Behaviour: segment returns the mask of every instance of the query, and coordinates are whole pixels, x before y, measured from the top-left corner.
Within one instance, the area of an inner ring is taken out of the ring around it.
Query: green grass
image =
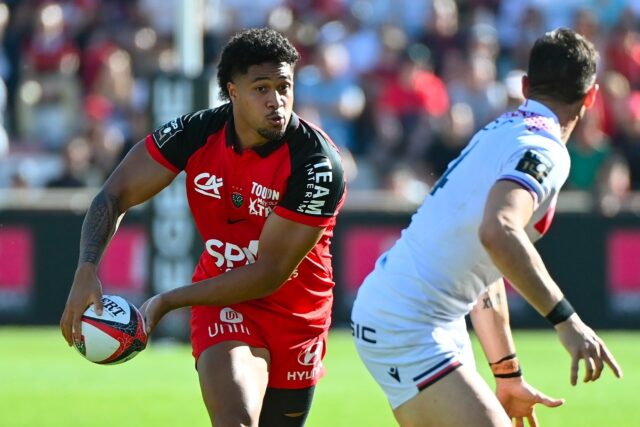
[[[126,364],[114,366],[98,366],[85,361],[72,349],[66,346],[56,328],[5,328],[0,328],[0,427],[85,427],[208,426],[209,422],[200,395],[197,378],[188,346],[151,344],[145,352]],[[568,399],[565,405],[555,409],[539,408],[537,412],[542,427],[630,427],[638,425],[637,415],[640,403],[640,333],[611,332],[602,334],[625,371],[625,378],[617,381],[609,371],[597,383],[581,384],[574,388],[569,385],[569,358],[551,331],[539,332],[518,331],[515,338],[527,381],[547,394]],[[325,360],[327,375],[318,386],[314,403],[307,425],[311,427],[371,427],[395,425],[385,398],[358,360],[347,331],[334,331],[330,336],[328,353]],[[476,344],[480,373],[488,379],[488,369]]]

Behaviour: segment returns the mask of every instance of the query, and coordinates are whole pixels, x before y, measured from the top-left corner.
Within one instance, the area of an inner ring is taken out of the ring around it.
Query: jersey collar
[[[519,111],[524,112],[531,114],[545,117],[552,120],[553,124],[552,129],[547,129],[547,131],[556,137],[559,142],[563,141],[562,140],[561,135],[561,128],[558,117],[552,110],[542,103],[531,99],[526,99],[522,105],[518,109]]]
[[[281,139],[270,141],[262,145],[251,148],[254,151],[261,157],[265,158],[288,140],[299,126],[299,118],[293,111],[290,120],[284,135]],[[235,151],[239,153],[242,149],[236,135],[235,131],[232,108],[230,108],[227,122],[226,145],[233,147]]]
[[[555,122],[559,124],[559,120],[556,114],[550,109],[541,102],[530,99],[526,99],[524,103],[518,109],[525,111],[529,111],[535,114],[539,115],[553,118]]]

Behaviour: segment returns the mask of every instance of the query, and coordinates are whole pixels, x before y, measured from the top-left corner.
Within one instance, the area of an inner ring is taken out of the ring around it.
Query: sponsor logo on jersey
[[[363,341],[372,344],[377,344],[376,335],[376,329],[351,321],[350,325],[351,329],[352,335],[355,339]]]
[[[215,323],[208,327],[208,333],[210,337],[232,333],[239,333],[247,335],[251,335],[249,328],[242,323],[244,319],[242,314],[228,307],[224,307],[220,312],[220,319],[222,323]]]
[[[317,364],[321,361],[323,346],[323,341],[317,341],[302,350],[299,354],[297,359],[299,364],[306,366],[313,366]]]
[[[302,371],[287,371],[287,381],[293,381],[312,380],[318,376],[323,366],[321,365],[315,367],[310,370]]]
[[[250,331],[248,327],[240,323],[217,323],[217,322],[212,325],[208,326],[208,335],[213,338],[219,335],[234,333],[241,333],[247,335],[251,335]]]
[[[398,368],[397,366],[391,366],[387,372],[390,376],[396,380],[396,381],[401,382],[401,381]]]
[[[249,213],[256,216],[267,217],[273,210],[280,198],[280,192],[276,190],[266,187],[254,181],[252,184],[251,195],[249,203]]]
[[[530,150],[528,150],[520,160],[515,169],[531,176],[541,184],[549,174],[553,168],[553,163],[543,155],[537,152]]]
[[[287,372],[287,380],[292,381],[311,380],[318,376],[322,367],[322,360],[323,342],[319,340],[312,343],[301,351],[298,355],[297,360],[300,365],[313,368],[308,370],[290,371]]]
[[[206,251],[214,258],[214,262],[217,267],[225,271],[233,269],[239,266],[250,264],[255,262],[257,256],[259,240],[251,240],[248,247],[241,247],[233,243],[221,241],[217,239],[210,239],[205,242]]]
[[[214,175],[204,172],[197,175],[194,180],[195,190],[201,194],[218,199],[222,198],[221,197],[220,192],[220,187],[224,186],[222,178],[218,178]]]
[[[167,123],[155,131],[153,132],[152,136],[158,148],[162,148],[165,144],[177,134],[183,131],[184,129],[182,118],[177,118]]]
[[[240,313],[228,307],[226,307],[221,310],[220,315],[220,320],[224,322],[231,323],[241,323],[243,320],[243,315]]]
[[[254,181],[252,184],[251,194],[265,200],[278,201],[280,197],[279,191],[271,189],[260,184]]]
[[[303,199],[296,211],[301,213],[320,216],[324,214],[323,209],[330,193],[329,186],[333,179],[332,166],[328,158],[324,157],[322,159],[306,165],[307,178],[306,189]]]
[[[262,199],[256,198],[250,198],[249,211],[250,215],[260,216],[262,217],[266,217],[272,212],[274,208],[276,203],[270,203]]]

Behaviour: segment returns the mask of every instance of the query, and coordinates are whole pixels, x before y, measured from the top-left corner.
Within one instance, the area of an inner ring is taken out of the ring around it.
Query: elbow
[[[483,247],[490,253],[499,250],[503,245],[508,236],[510,227],[498,219],[497,218],[487,221],[483,221],[478,231],[478,237]]]

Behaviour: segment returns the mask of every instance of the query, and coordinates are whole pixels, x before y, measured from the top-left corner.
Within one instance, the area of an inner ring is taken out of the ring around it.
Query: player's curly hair
[[[547,33],[536,41],[530,53],[528,72],[531,97],[541,97],[553,99],[569,104],[576,102],[583,98],[596,79],[596,67],[598,59],[598,54],[591,42],[573,30],[565,28],[560,28]]]
[[[286,37],[271,28],[255,28],[242,31],[234,35],[222,51],[217,74],[221,99],[230,100],[227,84],[233,81],[233,76],[246,73],[250,66],[266,63],[287,63],[294,66],[300,57],[299,53]]]

